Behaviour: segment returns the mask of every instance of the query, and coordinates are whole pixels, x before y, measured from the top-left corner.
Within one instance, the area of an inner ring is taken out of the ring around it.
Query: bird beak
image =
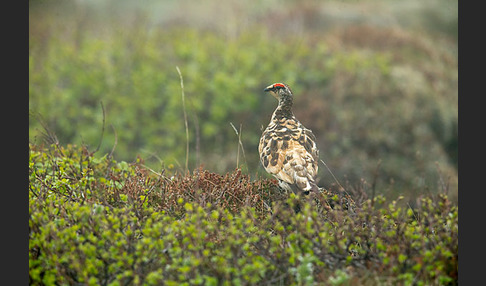
[[[262,91],[266,92],[271,91],[271,90],[273,87],[273,85],[269,85],[271,86],[268,86]]]
[[[278,100],[279,98],[278,94],[277,94],[275,89],[274,88],[275,85],[273,84],[269,86],[267,86],[264,90],[264,92],[269,92],[272,96]]]

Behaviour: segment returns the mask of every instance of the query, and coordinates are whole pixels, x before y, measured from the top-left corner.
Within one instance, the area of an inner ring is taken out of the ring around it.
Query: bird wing
[[[318,170],[318,159],[319,153],[315,141],[315,137],[311,130],[306,128],[296,120],[287,120],[282,122],[278,122],[270,125],[261,137],[259,147],[260,159],[266,171],[281,180],[291,185],[295,185],[302,190],[310,190],[314,184],[314,180]]]

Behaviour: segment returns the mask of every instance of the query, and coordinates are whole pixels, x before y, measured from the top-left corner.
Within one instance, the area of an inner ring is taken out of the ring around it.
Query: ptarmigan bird
[[[315,137],[311,130],[303,126],[292,113],[293,96],[292,92],[288,85],[283,83],[274,83],[263,90],[268,92],[278,100],[278,105],[273,114],[269,124],[262,134],[259,144],[259,148],[260,160],[266,171],[278,179],[280,185],[284,190],[293,192],[297,194],[301,193],[307,194],[320,191],[315,182],[315,180],[318,170],[318,163],[319,151],[316,146]]]

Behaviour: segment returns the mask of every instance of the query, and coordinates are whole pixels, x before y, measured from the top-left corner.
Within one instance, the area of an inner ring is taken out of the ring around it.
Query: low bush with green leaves
[[[345,187],[354,201],[352,208],[341,203],[340,192],[330,190],[309,198],[281,193],[273,179],[258,178],[253,180],[238,169],[222,175],[200,169],[183,173],[164,170],[157,172],[146,167],[141,159],[133,163],[115,161],[109,154],[100,156],[84,147],[54,145],[47,147],[30,144],[29,169],[29,276],[31,285],[342,285],[457,285],[458,265],[458,208],[443,194],[421,196],[413,208],[397,198],[391,201],[380,194],[370,198],[361,190]],[[300,205],[299,212],[295,211],[295,205]]]

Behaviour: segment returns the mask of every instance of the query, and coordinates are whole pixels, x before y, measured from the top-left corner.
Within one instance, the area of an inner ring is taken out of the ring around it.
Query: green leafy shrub
[[[413,209],[401,203],[399,198],[390,202],[383,196],[368,198],[362,192],[360,198],[351,187],[350,192],[357,199],[353,211],[340,204],[338,196],[323,192],[310,199],[279,193],[275,181],[265,179],[251,180],[239,170],[220,175],[199,169],[192,173],[157,173],[146,168],[141,160],[135,163],[117,162],[107,155],[98,157],[84,147],[52,145],[49,149],[30,144],[29,175],[29,269],[30,284],[39,285],[68,284],[113,285],[275,285],[311,285],[315,283],[327,285],[397,285],[456,285],[458,265],[458,209],[444,194],[421,196]],[[300,212],[294,213],[295,204],[301,204]]]

